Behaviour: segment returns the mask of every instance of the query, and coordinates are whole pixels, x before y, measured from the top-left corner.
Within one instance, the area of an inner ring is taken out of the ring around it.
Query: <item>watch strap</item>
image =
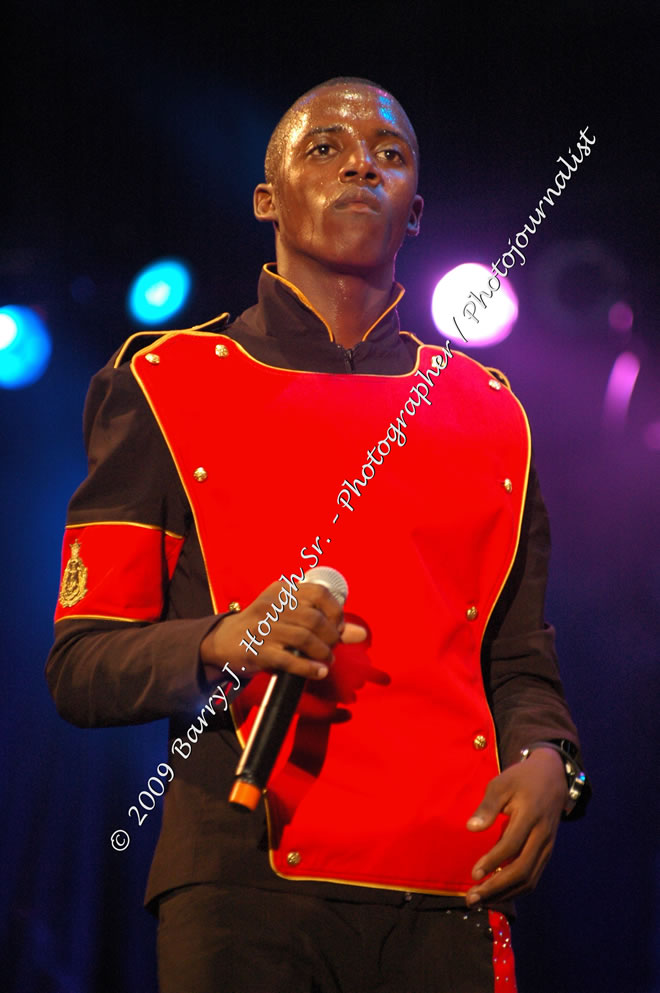
[[[563,762],[568,790],[568,798],[563,811],[563,817],[567,817],[571,814],[587,786],[587,777],[576,757],[578,752],[577,746],[572,742],[565,739],[558,739],[554,740],[534,742],[521,751],[521,761],[525,761],[533,751],[539,748],[548,748],[558,752]]]

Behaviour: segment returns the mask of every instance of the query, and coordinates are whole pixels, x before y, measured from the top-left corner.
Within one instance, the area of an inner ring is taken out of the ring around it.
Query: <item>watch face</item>
[[[586,778],[585,773],[581,772],[575,774],[573,781],[569,786],[569,797],[574,801],[578,801],[586,782]]]

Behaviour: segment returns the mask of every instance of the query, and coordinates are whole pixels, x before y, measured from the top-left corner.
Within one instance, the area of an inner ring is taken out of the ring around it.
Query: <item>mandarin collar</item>
[[[331,343],[336,344],[331,328],[322,316],[296,286],[277,273],[275,263],[268,263],[263,266],[258,283],[258,310],[262,314],[255,316],[262,332],[268,335],[280,335],[277,329],[287,328],[287,332],[292,335],[321,336]],[[388,303],[382,314],[365,332],[361,341],[376,342],[393,336],[398,338],[400,326],[396,306],[406,291],[397,281],[392,287]]]

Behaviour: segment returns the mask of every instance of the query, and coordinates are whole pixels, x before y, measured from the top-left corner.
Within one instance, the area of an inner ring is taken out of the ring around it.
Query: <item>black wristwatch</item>
[[[550,748],[556,751],[562,759],[564,766],[568,790],[568,799],[563,812],[565,818],[572,812],[583,793],[587,782],[586,775],[580,766],[576,758],[577,754],[577,746],[572,742],[565,739],[554,739],[549,741],[537,741],[521,750],[521,761],[526,760],[534,749],[543,748]]]

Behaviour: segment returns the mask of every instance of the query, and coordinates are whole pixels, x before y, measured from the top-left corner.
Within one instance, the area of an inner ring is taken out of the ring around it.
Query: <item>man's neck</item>
[[[334,271],[319,266],[314,268],[293,263],[289,260],[283,265],[278,259],[278,274],[296,286],[330,327],[335,341],[346,348],[353,348],[385,311],[389,303],[394,277],[393,266],[390,271],[368,276]]]

